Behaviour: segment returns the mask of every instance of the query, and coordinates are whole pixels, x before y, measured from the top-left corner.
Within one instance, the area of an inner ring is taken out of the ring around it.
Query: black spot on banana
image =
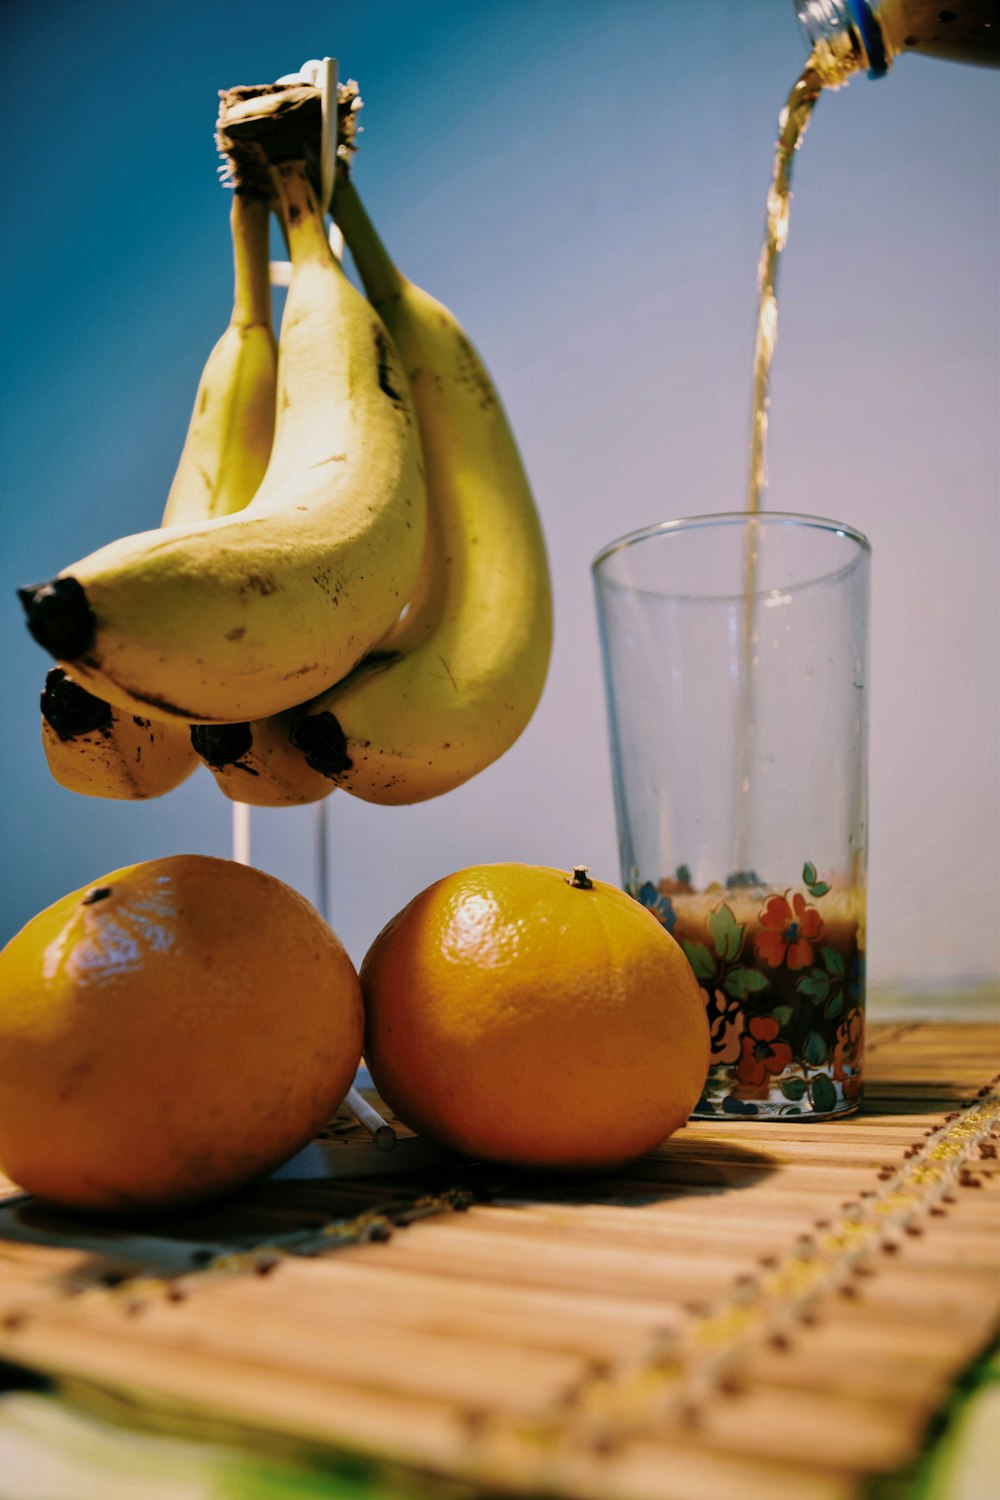
[[[384,329],[379,325],[374,325],[374,335],[376,355],[378,370],[378,383],[381,390],[389,397],[392,402],[401,408],[405,408],[405,402],[404,398],[391,382],[390,372],[391,368],[389,349],[389,343]]]

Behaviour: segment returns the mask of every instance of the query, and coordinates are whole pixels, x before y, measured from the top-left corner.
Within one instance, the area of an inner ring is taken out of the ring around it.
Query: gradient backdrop
[[[507,859],[590,867],[616,880],[616,848],[589,560],[611,536],[669,517],[743,504],[756,265],[777,112],[805,54],[789,0],[401,0],[137,4],[50,0],[4,5],[6,147],[0,621],[4,651],[0,940],[61,894],[124,863],[176,851],[229,853],[229,809],[205,771],[160,803],[128,805],[77,798],[51,782],[39,744],[37,698],[48,662],[23,628],[14,586],[48,576],[113,536],[157,524],[203,360],[228,318],[230,271],[226,195],[218,189],[212,136],[218,87],[270,80],[315,55],[335,54],[366,99],[358,185],[402,268],[453,307],[484,354],[504,396],[537,493],[554,567],[557,639],[547,693],[529,730],[501,762],[449,797],[410,809],[377,809],[336,794],[329,803],[334,922],[357,962],[387,917],[428,881],[466,863]],[[861,527],[873,541],[871,977],[927,984],[998,974],[998,823],[998,223],[1000,74],[907,57],[879,84],[861,78],[821,103],[798,162],[772,405],[770,507],[834,516]],[[314,895],[314,811],[255,815],[254,859]]]

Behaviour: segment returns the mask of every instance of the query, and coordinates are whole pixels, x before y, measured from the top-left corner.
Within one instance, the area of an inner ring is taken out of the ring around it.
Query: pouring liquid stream
[[[852,24],[823,25],[854,13],[838,0],[829,0],[821,7],[801,4],[797,7],[813,42],[812,50],[780,113],[771,184],[767,198],[764,242],[758,267],[758,314],[753,363],[751,432],[738,675],[739,684],[737,748],[734,795],[734,873],[744,877],[749,874],[750,822],[754,713],[753,688],[755,599],[758,577],[760,527],[755,524],[767,483],[766,455],[770,374],[777,331],[776,279],[787,238],[792,164],[819,97],[825,89],[837,89],[866,67],[872,77],[884,75],[893,59],[909,50],[926,56],[1000,67],[1000,27],[996,0],[958,0],[946,10],[932,0],[876,0],[871,9],[875,29],[860,37]]]
[[[792,164],[823,88],[834,83],[831,77],[824,79],[822,62],[814,51],[796,81],[779,116],[772,177],[766,204],[765,235],[758,268],[758,311],[753,362],[751,435],[746,509],[749,519],[745,542],[739,672],[739,689],[733,871],[745,876],[749,874],[751,765],[754,729],[753,670],[755,655],[755,599],[758,563],[758,529],[753,518],[759,514],[767,480],[766,455],[771,364],[777,336],[777,276],[788,233]]]

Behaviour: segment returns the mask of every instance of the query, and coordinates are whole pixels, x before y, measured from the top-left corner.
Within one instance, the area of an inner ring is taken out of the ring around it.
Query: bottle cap
[[[889,67],[882,30],[872,7],[867,0],[848,0],[850,11],[863,43],[869,64],[868,78],[875,79],[886,75]]]

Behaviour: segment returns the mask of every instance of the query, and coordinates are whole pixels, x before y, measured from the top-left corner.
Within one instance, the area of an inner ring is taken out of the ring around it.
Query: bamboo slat
[[[1000,1051],[994,1026],[903,1022],[871,1030],[866,1106],[855,1119],[830,1123],[696,1122],[622,1173],[597,1180],[528,1177],[449,1158],[400,1127],[396,1151],[380,1151],[348,1118],[338,1119],[305,1154],[234,1200],[130,1231],[60,1217],[0,1181],[0,1358],[46,1373],[77,1391],[102,1391],[151,1421],[333,1448],[448,1489],[584,1500],[701,1500],[714,1495],[766,1500],[851,1500],[870,1479],[910,1460],[951,1383],[994,1337],[1000,1320]]]

